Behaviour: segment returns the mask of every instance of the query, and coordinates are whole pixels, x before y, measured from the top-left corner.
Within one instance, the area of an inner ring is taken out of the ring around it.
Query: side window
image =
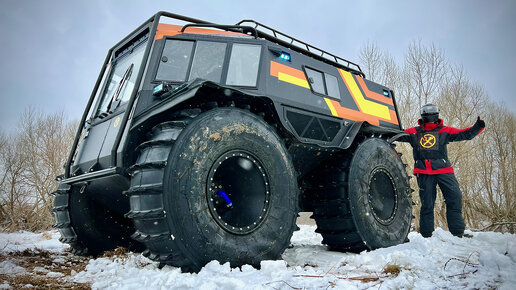
[[[256,86],[261,52],[261,45],[239,44],[233,44],[229,65],[226,84],[228,85],[247,86]]]
[[[323,74],[320,72],[313,70],[309,68],[306,68],[306,72],[308,77],[308,80],[311,86],[313,91],[322,94],[326,94],[324,85]]]
[[[327,91],[327,95],[331,97],[333,97],[340,100],[340,92],[337,78],[335,76],[325,73],[325,78]]]
[[[186,81],[186,76],[187,70],[189,65],[192,52],[193,45],[193,41],[167,40],[160,60],[160,64],[157,72],[156,79],[160,80],[177,81]]]
[[[340,92],[337,78],[330,74],[321,72],[305,67],[305,69],[308,79],[309,83],[311,87],[314,92],[329,96],[340,100]]]
[[[213,42],[203,41],[198,41],[196,45],[194,57],[190,75],[188,79],[191,80],[196,78],[200,78],[216,82],[220,82],[221,80],[222,71],[226,49],[226,43]]]

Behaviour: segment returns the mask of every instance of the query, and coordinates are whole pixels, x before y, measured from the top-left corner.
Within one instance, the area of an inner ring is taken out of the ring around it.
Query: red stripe
[[[450,165],[450,167],[439,169],[434,170],[430,169],[431,170],[425,169],[414,168],[413,173],[414,174],[424,174],[431,175],[449,173],[454,173],[454,171],[452,167]]]
[[[440,133],[444,132],[450,134],[458,134],[467,130],[471,129],[473,127],[469,127],[464,129],[459,129],[451,127],[445,126],[438,132]]]
[[[451,127],[445,126],[438,132],[440,133],[444,132],[450,134],[458,134],[465,131],[469,130],[473,128],[473,126],[471,127],[466,128],[462,129],[458,129]],[[484,131],[485,128],[482,128],[475,136],[479,135],[480,133]]]
[[[425,166],[427,171],[432,171],[431,163],[429,159],[425,159]]]
[[[415,128],[416,127],[414,127],[406,129],[403,131],[409,134],[417,134],[417,132]]]

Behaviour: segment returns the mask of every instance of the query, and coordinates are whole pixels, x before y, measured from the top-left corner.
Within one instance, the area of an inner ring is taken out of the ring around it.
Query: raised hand
[[[478,116],[476,123],[477,124],[482,128],[485,128],[485,121],[480,118],[480,116]]]

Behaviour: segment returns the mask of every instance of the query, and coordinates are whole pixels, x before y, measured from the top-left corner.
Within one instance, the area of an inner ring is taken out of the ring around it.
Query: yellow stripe
[[[378,103],[365,99],[361,91],[353,77],[351,73],[343,70],[339,69],[345,81],[354,97],[361,112],[378,117],[388,120],[392,120],[391,119],[388,107]]]
[[[337,112],[335,108],[329,99],[325,98],[324,99],[326,102],[333,116],[338,116]]]
[[[295,77],[281,72],[278,72],[278,80],[283,81],[296,85],[309,89],[309,85],[307,81],[306,80]]]

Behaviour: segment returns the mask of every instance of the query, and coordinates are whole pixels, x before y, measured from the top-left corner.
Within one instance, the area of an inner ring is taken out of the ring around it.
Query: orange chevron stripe
[[[357,76],[356,78],[362,89],[367,97],[371,99],[379,101],[386,104],[394,106],[393,100],[392,99],[380,94],[369,90],[365,82],[362,77]]]
[[[389,123],[398,124],[398,121],[395,110],[389,110],[391,120],[383,119],[385,118],[380,118],[367,114],[347,108],[341,106],[339,102],[337,101],[325,98],[325,100],[328,104],[331,111],[333,115],[350,120],[357,121],[366,121],[373,125],[379,126],[379,120],[384,121]]]
[[[394,124],[399,124],[395,111],[389,109],[378,103],[376,103],[370,100],[365,100],[356,83],[352,75],[348,72],[339,69],[339,72],[348,90],[352,96],[360,111],[358,115],[352,112],[358,112],[353,110],[343,107],[336,101],[334,105],[339,117],[345,118],[358,121],[367,121],[374,125],[379,125],[379,120]],[[350,84],[345,80],[349,78]],[[367,110],[368,113],[364,113],[363,110]],[[358,116],[360,119],[352,119]]]

